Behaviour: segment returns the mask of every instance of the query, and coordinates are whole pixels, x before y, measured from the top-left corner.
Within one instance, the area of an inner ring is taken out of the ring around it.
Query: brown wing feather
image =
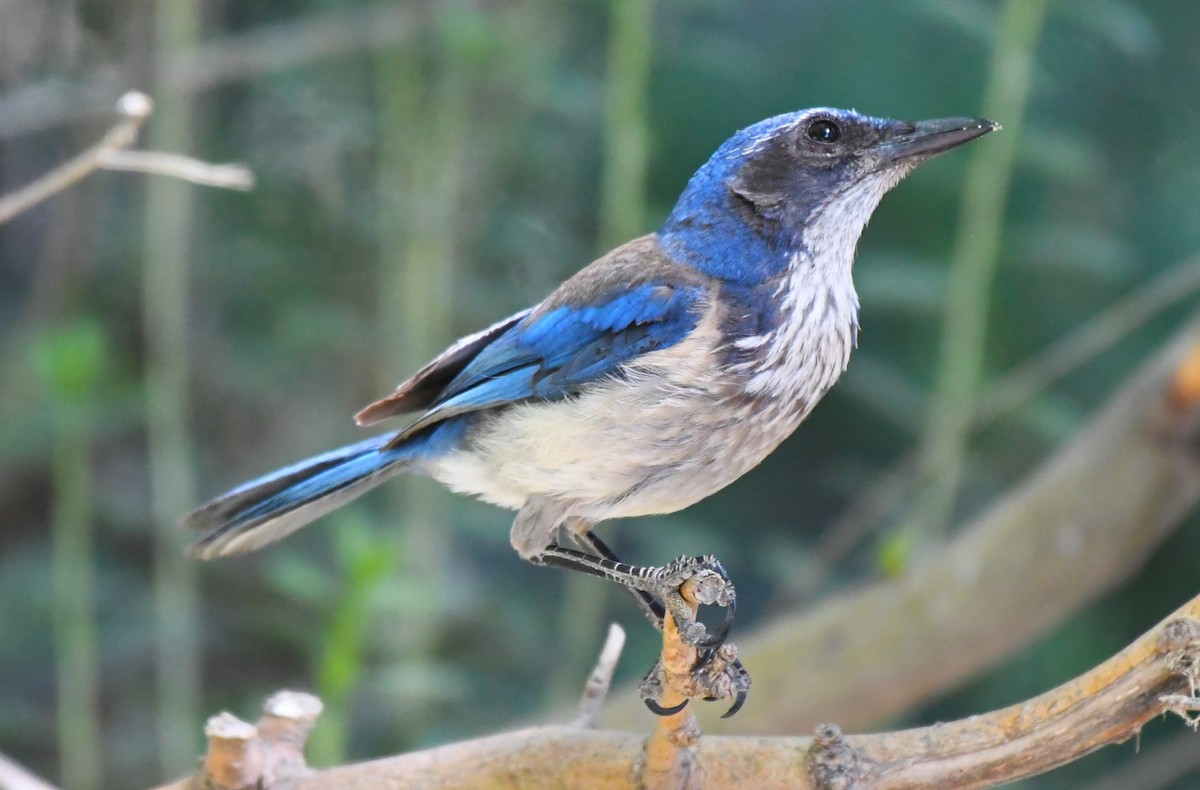
[[[426,409],[434,402],[441,391],[478,353],[529,313],[531,309],[526,309],[488,327],[481,331],[461,339],[400,385],[394,393],[367,406],[355,415],[355,420],[361,426],[367,426],[395,416]]]

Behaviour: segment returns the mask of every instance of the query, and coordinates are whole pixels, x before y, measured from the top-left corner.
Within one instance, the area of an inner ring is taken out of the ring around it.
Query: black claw
[[[656,622],[656,626],[657,630],[661,631],[663,627],[663,623],[666,616],[666,610],[663,604],[653,598],[648,596],[648,600],[646,600],[646,604],[652,617],[652,622]],[[632,590],[635,597],[644,594],[636,590]]]
[[[742,708],[747,696],[747,692],[743,690],[738,692],[737,696],[734,703],[726,713],[722,714],[721,718],[729,718],[733,716]]]
[[[713,696],[707,696],[703,698],[703,700],[709,702],[714,702],[718,700],[720,698]]]
[[[653,713],[662,717],[670,716],[679,713],[687,706],[689,701],[685,699],[684,701],[677,705],[669,708],[661,706],[654,700],[648,698],[643,701],[647,708]],[[734,707],[740,707],[740,700]]]

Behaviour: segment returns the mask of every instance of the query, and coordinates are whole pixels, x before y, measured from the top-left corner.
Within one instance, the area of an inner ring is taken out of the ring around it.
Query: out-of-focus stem
[[[606,250],[645,232],[645,190],[648,150],[648,123],[647,101],[651,58],[654,0],[611,0],[611,24],[605,100],[604,135],[604,168],[602,177],[600,246]]]
[[[384,51],[376,59],[381,143],[378,166],[378,183],[381,218],[379,286],[380,378],[384,392],[416,370],[453,337],[456,249],[461,231],[461,199],[468,155],[466,148],[471,102],[471,73],[452,46],[435,49],[428,70],[422,70],[422,51],[413,43]],[[446,502],[448,494],[430,481],[409,477],[391,486],[399,574],[430,597],[425,606],[407,609],[401,624],[405,639],[398,659],[415,665],[427,661],[437,637],[450,552]],[[430,16],[466,10],[431,3],[426,10]],[[410,707],[414,723],[422,717]]]
[[[59,404],[60,417],[54,437],[53,468],[55,493],[52,520],[52,574],[54,594],[54,618],[58,687],[58,732],[61,767],[61,783],[65,787],[93,790],[101,785],[100,715],[98,700],[98,656],[94,601],[93,484],[90,462],[90,442],[86,428],[70,404]]]
[[[971,150],[962,198],[960,223],[951,263],[937,382],[924,439],[928,484],[913,509],[910,528],[915,534],[932,539],[943,533],[950,518],[965,463],[967,437],[972,417],[972,401],[980,386],[990,298],[999,251],[1005,204],[1028,97],[1035,47],[1041,33],[1046,10],[1045,0],[1007,0],[1000,10],[989,80],[984,99],[984,114],[1003,123],[1004,131]]]
[[[192,475],[192,444],[187,425],[188,345],[187,341],[189,254],[194,210],[191,185],[164,178],[153,178],[147,181],[144,240],[144,315],[147,356],[145,370],[149,469],[154,533],[154,591],[157,625],[156,691],[160,764],[164,776],[184,771],[194,759],[199,746],[199,664],[197,643],[196,570],[181,551],[184,537],[177,528],[177,516],[195,504]],[[148,144],[155,148],[186,153],[192,147],[195,119],[188,100],[164,93],[157,102],[155,121],[148,129]],[[199,22],[195,0],[157,0],[155,46],[163,63],[167,54],[188,49],[195,44]]]

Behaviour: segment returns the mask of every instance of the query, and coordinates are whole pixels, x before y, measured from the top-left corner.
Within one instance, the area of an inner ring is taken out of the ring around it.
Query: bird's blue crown
[[[778,236],[774,231],[764,234],[731,206],[736,199],[728,183],[738,174],[757,144],[780,130],[798,122],[802,113],[789,113],[764,120],[740,131],[725,141],[701,168],[694,174],[659,232],[665,249],[673,257],[718,278],[742,285],[750,285],[768,278],[785,266],[789,248],[799,239]]]

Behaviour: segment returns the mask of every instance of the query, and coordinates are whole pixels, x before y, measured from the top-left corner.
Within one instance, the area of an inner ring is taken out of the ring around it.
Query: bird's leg
[[[666,611],[670,610],[679,635],[708,636],[702,624],[696,622],[693,612],[694,603],[717,603],[727,607],[726,621],[715,637],[720,641],[711,646],[690,644],[701,648],[694,667],[684,681],[685,701],[668,709],[659,704],[665,680],[661,657],[644,679],[639,692],[651,712],[664,716],[676,714],[686,706],[687,698],[702,697],[710,701],[722,698],[734,698],[734,703],[722,717],[732,716],[743,706],[750,684],[750,677],[736,655],[736,648],[723,642],[731,626],[735,599],[733,587],[719,562],[711,557],[683,557],[666,566],[643,568],[622,563],[614,552],[589,529],[571,530],[572,537],[596,556],[554,545],[532,560],[536,563],[576,570],[620,583],[635,599],[642,611],[658,630],[663,630]],[[689,607],[680,590],[688,582],[693,605]],[[645,579],[658,579],[655,585],[646,584]]]
[[[720,563],[711,555],[696,557],[681,557],[663,566],[636,566],[552,544],[530,560],[536,564],[574,570],[610,580],[657,598],[672,616],[685,643],[703,650],[712,650],[723,644],[730,630],[736,609],[736,594],[732,584]],[[681,585],[693,577],[697,578],[696,589],[699,603],[723,606],[726,610],[725,622],[711,636],[704,625],[695,619],[679,591]]]
[[[662,631],[665,614],[665,609],[662,604],[646,591],[622,583],[621,587],[634,598],[639,608],[657,630]],[[582,546],[601,558],[617,563],[622,562],[615,554],[593,531],[587,529],[571,533],[573,538]]]
[[[734,652],[723,645],[718,648],[701,652],[692,671],[697,675],[702,672],[711,681],[704,686],[712,691],[705,697],[709,701],[724,698],[736,697],[734,704],[722,717],[726,718],[735,714],[743,706],[750,683],[750,676]],[[660,698],[663,685],[663,667],[660,659],[644,678],[639,689],[649,708],[660,715],[670,715],[683,707],[664,708],[656,702]],[[665,610],[662,604],[647,592],[633,587],[622,585],[623,589],[630,593],[644,613],[658,631],[663,631]],[[619,558],[593,531],[585,529],[570,533],[577,542],[597,555],[614,562],[620,562]]]

